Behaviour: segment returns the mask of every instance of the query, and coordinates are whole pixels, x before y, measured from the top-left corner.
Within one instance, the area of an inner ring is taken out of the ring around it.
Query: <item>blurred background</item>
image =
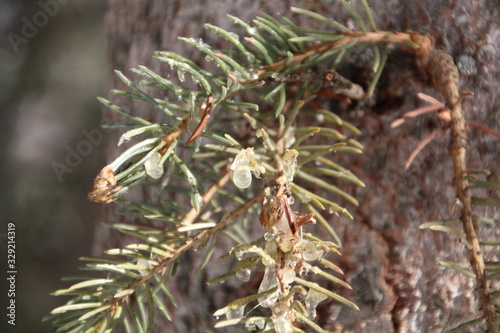
[[[0,147],[1,159],[0,170],[2,183],[0,187],[1,287],[1,332],[42,332],[50,329],[51,325],[40,321],[55,307],[64,304],[67,299],[50,296],[50,292],[68,286],[60,277],[76,274],[80,256],[89,255],[99,206],[88,201],[86,195],[92,185],[93,179],[102,166],[102,131],[99,126],[102,111],[95,97],[106,95],[107,54],[103,21],[107,2],[94,0],[40,0],[36,1],[0,0]],[[16,326],[7,325],[6,309],[7,301],[6,234],[8,222],[16,224]]]

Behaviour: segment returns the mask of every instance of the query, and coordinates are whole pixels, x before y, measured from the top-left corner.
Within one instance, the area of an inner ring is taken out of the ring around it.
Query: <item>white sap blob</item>
[[[238,188],[243,188],[241,189],[247,188],[251,185],[252,179],[252,177],[250,169],[248,166],[243,165],[235,169],[233,173],[232,179],[234,183]]]
[[[283,269],[282,274],[282,279],[283,283],[290,284],[295,281],[296,274],[293,268],[289,267],[287,267]]]
[[[240,188],[245,188],[249,187],[252,181],[252,171],[255,177],[260,178],[260,174],[265,173],[265,168],[259,164],[255,156],[253,151],[253,147],[249,148],[243,149],[237,154],[230,168],[234,171],[233,174],[232,179],[236,186]]]
[[[159,178],[163,175],[164,171],[163,164],[160,163],[161,157],[162,156],[158,153],[154,153],[145,161],[144,165],[146,173],[151,177],[155,179]]]
[[[283,172],[287,180],[287,184],[293,181],[294,176],[297,169],[297,158],[299,154],[297,150],[293,149],[286,151],[284,155],[283,156]]]

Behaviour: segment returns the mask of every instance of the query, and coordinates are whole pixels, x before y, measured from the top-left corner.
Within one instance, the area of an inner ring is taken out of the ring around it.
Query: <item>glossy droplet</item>
[[[161,156],[160,154],[156,153],[155,153],[149,157],[145,162],[144,165],[146,173],[151,177],[155,179],[159,178],[163,175],[164,171],[163,164],[160,164]]]
[[[235,185],[239,188],[247,188],[251,185],[252,179],[252,177],[250,169],[248,166],[243,166],[236,168],[233,173],[232,179]]]
[[[270,232],[266,232],[264,235],[264,239],[267,241],[271,241],[275,239],[277,235],[275,232],[271,231]]]
[[[244,260],[243,259],[244,255],[243,251],[237,250],[235,252],[235,256],[238,261]]]
[[[311,202],[312,198],[311,196],[306,194],[307,195],[303,195],[302,198],[301,197],[303,203],[307,203]]]
[[[227,313],[226,312],[226,317],[228,320],[232,319],[236,319],[241,318],[244,316],[244,308],[245,308],[244,306],[236,309],[234,309],[232,310]]]
[[[288,268],[284,268],[282,272],[282,279],[283,283],[287,284],[291,284],[295,280],[296,274],[293,268],[287,267]]]
[[[308,242],[304,249],[303,256],[304,260],[309,261],[313,261],[318,259],[322,256],[324,251],[320,248],[319,247],[316,242]]]
[[[291,333],[293,332],[293,328],[290,322],[287,318],[288,317],[287,313],[280,315],[273,319],[274,325],[274,326],[276,333]]]
[[[242,166],[248,166],[250,162],[250,161],[254,154],[253,152],[253,148],[248,148],[246,149],[242,149],[236,156],[231,166],[231,169],[234,170]]]
[[[258,293],[261,293],[270,289],[274,288],[278,284],[275,267],[274,265],[272,266],[267,266],[265,270],[264,276],[258,290]],[[271,307],[275,302],[277,298],[276,292],[272,294],[262,297],[258,299],[259,304],[263,307]]]
[[[316,316],[316,308],[318,304],[327,298],[327,296],[319,292],[312,289],[310,289],[304,301],[309,318],[314,319]]]
[[[246,53],[245,54],[245,55],[247,59],[248,62],[251,63],[255,62],[255,57],[252,53],[248,52]]]
[[[265,251],[271,258],[276,259],[278,256],[277,249],[278,251],[277,245],[275,241],[269,241],[271,242],[267,242],[265,246]],[[272,262],[272,261],[264,257],[263,256],[262,261],[263,265],[267,266],[273,263]]]
[[[242,269],[244,270],[240,270],[236,273],[236,277],[241,281],[244,282],[248,282],[250,279],[251,275],[251,271],[248,269]]]

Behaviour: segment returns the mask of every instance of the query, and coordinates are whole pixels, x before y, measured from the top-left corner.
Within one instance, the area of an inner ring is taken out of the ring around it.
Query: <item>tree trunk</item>
[[[342,256],[339,262],[353,291],[344,295],[359,305],[360,311],[353,311],[332,301],[318,306],[318,317],[322,327],[329,331],[362,332],[441,332],[480,315],[475,297],[473,280],[436,264],[437,260],[465,261],[466,256],[463,245],[453,238],[441,233],[417,229],[425,221],[457,217],[451,160],[447,148],[450,134],[443,132],[420,153],[408,170],[404,172],[404,165],[414,147],[440,125],[434,114],[408,120],[400,127],[391,130],[389,124],[404,113],[419,106],[416,93],[422,92],[440,99],[440,95],[432,88],[424,71],[411,55],[396,50],[389,57],[388,63],[375,94],[375,103],[371,108],[341,109],[332,104],[332,111],[361,129],[362,134],[358,139],[365,147],[365,153],[355,158],[339,156],[340,162],[352,169],[366,184],[366,188],[349,189],[360,203],[359,207],[348,207],[354,216],[353,222],[326,215],[343,240]],[[155,71],[159,70],[159,64],[151,58],[154,50],[175,51],[195,61],[200,61],[202,56],[177,40],[177,36],[200,37],[217,46],[220,40],[203,29],[204,22],[232,31],[236,29],[225,14],[231,14],[247,21],[263,13],[289,15],[290,5],[312,10],[350,25],[355,24],[343,8],[340,1],[265,1],[222,0],[218,1],[180,0],[167,1],[155,0],[110,0],[107,20],[111,68],[127,73],[129,68],[143,65]],[[471,1],[427,0],[419,1],[371,0],[370,4],[379,29],[401,31],[408,29],[433,35],[437,46],[449,52],[462,70],[462,89],[474,92],[475,96],[463,104],[468,120],[499,130],[500,116],[499,83],[500,71],[498,50],[494,47],[500,44],[499,24],[500,10],[497,2],[485,0]],[[213,311],[238,297],[237,285],[206,287],[205,276],[216,276],[217,265],[209,266],[202,276],[193,276],[196,255],[188,254],[190,262],[180,267],[175,279],[175,296],[179,306],[174,312],[174,322],[162,324],[158,332],[200,332],[211,329],[214,323]],[[489,169],[499,179],[500,168],[496,162],[500,153],[498,138],[472,129],[469,133],[469,168]],[[370,70],[369,62],[360,56],[352,56],[342,69],[342,74],[364,85]],[[102,228],[97,232],[95,252],[123,243],[115,234]],[[141,103],[109,97],[117,104],[154,119],[155,115]],[[108,135],[108,163],[117,155],[116,145],[118,134]],[[107,206],[103,219],[118,220],[113,204]],[[111,88],[123,89],[121,82],[110,71]],[[311,20],[295,16],[297,25],[312,25]],[[147,193],[134,191],[131,196],[147,199]],[[491,218],[500,219],[500,211],[489,211]],[[119,117],[108,111],[106,118],[119,121]],[[352,6],[361,9],[360,1],[352,1]],[[486,259],[493,254],[485,252]],[[481,230],[491,233],[495,230]]]

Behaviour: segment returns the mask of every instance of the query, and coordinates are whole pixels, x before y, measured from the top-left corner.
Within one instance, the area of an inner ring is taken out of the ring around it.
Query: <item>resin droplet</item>
[[[281,315],[280,315],[273,319],[275,331],[278,333],[291,333],[293,332],[293,328],[291,324],[287,318],[288,317],[286,313]]]
[[[177,73],[179,80],[179,81],[184,82],[185,80],[185,73],[184,71],[179,69],[178,71],[177,69]]]
[[[239,188],[247,188],[251,185],[252,179],[252,177],[250,169],[248,166],[241,166],[234,170],[233,174],[232,179],[235,185]]]
[[[241,318],[244,316],[244,308],[245,308],[244,306],[236,309],[234,309],[232,310],[227,313],[226,312],[226,317],[228,320],[232,319],[236,319]]]
[[[271,231],[270,232],[266,232],[264,235],[264,239],[267,241],[271,241],[275,239],[277,235],[275,232]]]
[[[245,188],[249,187],[252,181],[252,172],[258,178],[260,178],[260,174],[265,173],[265,168],[259,164],[255,156],[252,148],[248,148],[246,149],[242,149],[237,155],[232,163],[231,168],[234,172],[232,177],[233,181],[237,187],[241,188]]]
[[[297,150],[293,149],[286,151],[283,157],[283,172],[286,178],[288,183],[292,182],[296,171],[297,169],[297,158],[299,154]]]
[[[287,284],[291,284],[295,280],[296,274],[293,268],[289,267],[285,268],[284,268],[282,272],[282,279],[283,283]]]
[[[164,171],[163,164],[160,164],[161,156],[160,154],[156,153],[155,153],[149,157],[145,162],[144,165],[146,173],[151,177],[155,179],[159,178],[163,175]]]
[[[304,301],[309,318],[314,319],[316,316],[316,308],[318,304],[327,298],[327,296],[319,292],[312,289],[310,289]]]
[[[237,250],[233,252],[235,253],[234,254],[238,261],[241,261],[242,260],[244,255],[243,251],[239,250]]]
[[[304,260],[309,261],[313,261],[318,259],[322,256],[324,251],[320,248],[316,242],[308,242],[304,249],[303,256]]]
[[[257,293],[261,293],[273,288],[278,285],[276,273],[274,265],[272,266],[267,266],[265,270],[264,276]],[[258,301],[262,307],[271,307],[275,302],[277,298],[276,292],[272,294],[262,297],[258,299]]]
[[[250,279],[251,275],[251,271],[248,269],[242,269],[244,270],[240,270],[236,273],[236,277],[241,281],[244,282],[248,282]]]

